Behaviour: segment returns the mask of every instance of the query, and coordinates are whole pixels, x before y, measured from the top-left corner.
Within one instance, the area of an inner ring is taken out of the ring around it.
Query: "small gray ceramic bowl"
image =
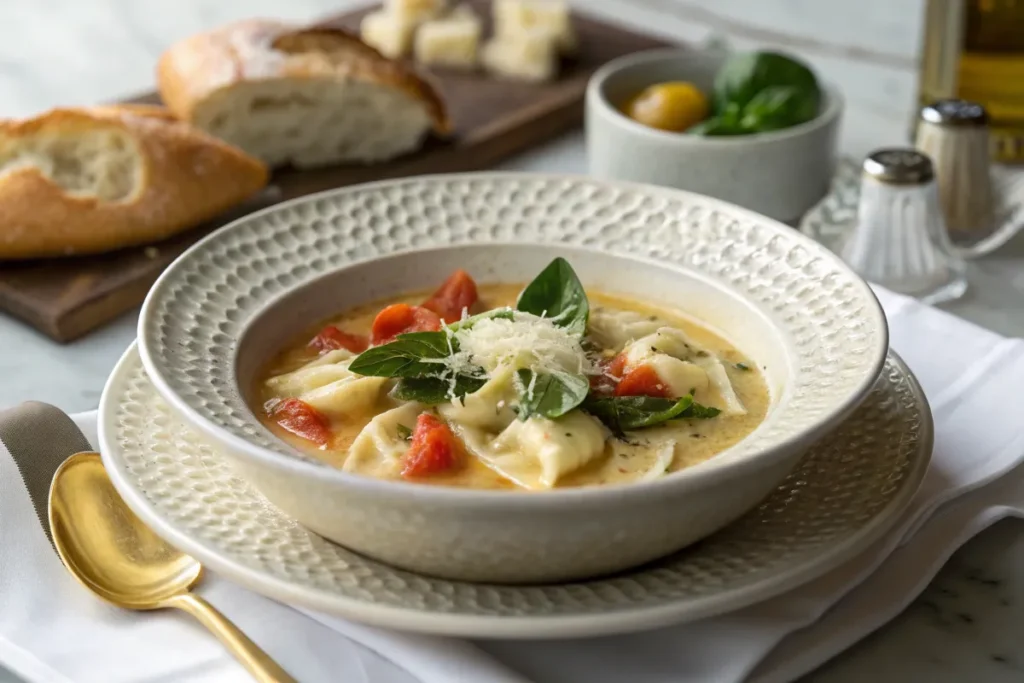
[[[658,130],[633,121],[620,111],[621,104],[649,85],[667,81],[690,81],[706,93],[711,91],[715,74],[725,59],[723,54],[672,49],[640,52],[614,60],[595,73],[588,86],[586,101],[586,134],[590,173],[598,178],[636,181],[683,189],[728,201],[781,221],[793,223],[826,194],[835,167],[837,136],[844,102],[835,87],[824,85],[825,97],[821,113],[812,121],[779,131],[734,137],[706,137]]]

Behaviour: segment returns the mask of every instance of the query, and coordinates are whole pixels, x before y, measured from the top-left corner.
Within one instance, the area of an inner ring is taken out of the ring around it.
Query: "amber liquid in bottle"
[[[938,99],[953,97],[974,101],[984,106],[989,114],[993,159],[1005,163],[1024,163],[1024,0],[928,0],[926,14],[919,97],[921,106]]]

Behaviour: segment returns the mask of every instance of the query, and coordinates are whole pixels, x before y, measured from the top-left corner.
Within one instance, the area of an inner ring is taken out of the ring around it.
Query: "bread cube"
[[[500,38],[513,37],[527,31],[543,31],[549,33],[554,39],[561,54],[569,54],[575,51],[577,44],[577,39],[572,25],[570,8],[564,0],[494,0],[492,8],[495,31],[495,35]]]
[[[495,76],[511,79],[532,82],[541,82],[553,79],[557,74],[559,59],[555,40],[551,34],[543,30],[527,30],[512,36],[502,36],[491,39],[482,50],[481,59],[485,68]]]
[[[417,30],[414,45],[415,58],[420,64],[442,66],[452,68],[473,69],[477,64],[479,47],[482,31],[482,24],[479,18],[469,7],[461,6],[445,17],[426,21]]]
[[[379,10],[368,14],[361,21],[360,32],[362,40],[385,56],[392,59],[399,59],[409,54],[411,48],[416,25],[386,10]]]
[[[384,11],[397,18],[398,21],[404,25],[410,25],[414,28],[426,21],[440,16],[445,12],[447,5],[446,0],[384,0]]]

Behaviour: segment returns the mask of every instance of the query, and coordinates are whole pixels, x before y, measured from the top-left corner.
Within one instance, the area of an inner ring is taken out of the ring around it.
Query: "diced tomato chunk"
[[[328,325],[322,330],[310,341],[309,346],[321,353],[341,349],[345,349],[354,353],[360,353],[366,350],[369,344],[368,338],[362,335],[358,335],[345,332],[332,325]]]
[[[435,416],[427,413],[419,414],[412,438],[411,445],[405,456],[401,475],[406,478],[415,478],[428,476],[452,470],[461,465],[461,446],[449,427]]]
[[[653,367],[645,364],[637,367],[626,373],[616,387],[615,396],[646,396],[664,398],[669,398],[669,387],[662,380]]]
[[[464,309],[470,309],[478,300],[477,288],[473,279],[466,271],[459,269],[449,276],[436,292],[422,305],[424,307],[434,312],[447,322],[454,322],[460,319]]]
[[[614,357],[608,366],[607,373],[616,378],[621,378],[626,374],[625,370],[627,363],[627,358],[625,353],[620,353]]]
[[[422,307],[401,303],[388,306],[378,313],[372,325],[371,334],[371,342],[374,346],[392,341],[400,334],[425,331],[436,331],[441,329],[441,319],[434,312]]]
[[[269,416],[284,429],[300,437],[321,445],[326,445],[330,438],[330,431],[327,418],[312,406],[296,398],[289,398],[278,403],[271,408]]]

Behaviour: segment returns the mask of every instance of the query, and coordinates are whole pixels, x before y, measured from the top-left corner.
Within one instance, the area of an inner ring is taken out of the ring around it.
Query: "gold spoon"
[[[217,610],[190,590],[201,579],[202,567],[196,560],[170,546],[145,525],[124,503],[106,473],[97,453],[77,453],[64,462],[55,472],[49,495],[49,522],[54,544],[63,563],[77,580],[104,600],[123,608],[145,610],[173,607],[189,613],[220,639],[227,648],[260,683],[295,683],[293,679],[262,650]]]

